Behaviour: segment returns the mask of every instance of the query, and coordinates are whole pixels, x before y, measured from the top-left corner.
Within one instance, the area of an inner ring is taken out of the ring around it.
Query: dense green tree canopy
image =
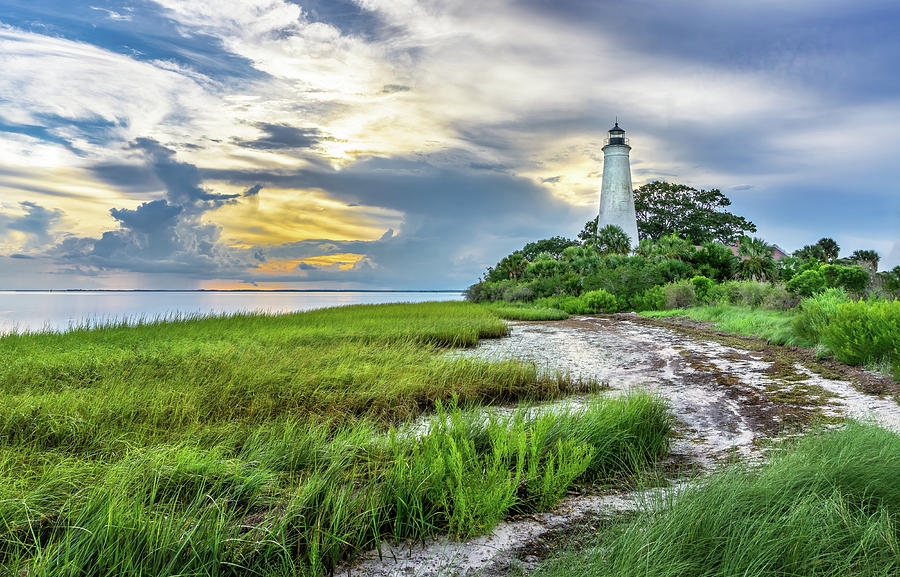
[[[571,246],[575,246],[579,244],[577,241],[560,236],[555,236],[550,238],[540,240],[526,244],[521,251],[523,257],[528,261],[533,262],[540,253],[547,253],[554,258],[559,258],[565,249]]]
[[[655,181],[644,185],[634,191],[635,207],[639,232],[642,239],[656,239],[676,233],[683,237],[688,237],[694,244],[700,244],[710,241],[716,241],[732,245],[738,237],[748,232],[756,232],[756,226],[748,220],[724,210],[731,202],[719,189],[699,190],[685,185],[660,181]]]

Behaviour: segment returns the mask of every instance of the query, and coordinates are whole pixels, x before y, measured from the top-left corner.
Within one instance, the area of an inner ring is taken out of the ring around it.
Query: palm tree
[[[773,257],[773,248],[760,238],[751,238],[743,235],[739,240],[738,253],[742,260],[739,271],[738,276],[744,279],[761,280],[772,280],[776,278],[776,269]]]
[[[856,250],[849,256],[850,260],[855,261],[859,264],[864,264],[871,268],[872,273],[877,270],[880,259],[880,255],[874,250]]]
[[[816,244],[822,248],[827,262],[831,262],[838,258],[840,247],[836,241],[828,237],[825,237],[818,240]]]
[[[597,234],[597,246],[604,254],[620,254],[627,255],[630,251],[630,239],[623,229],[618,226],[610,224],[599,230]]]
[[[655,240],[647,239],[642,240],[636,250],[637,253],[644,257],[654,261],[658,261],[666,259],[681,260],[681,261],[690,260],[695,250],[693,244],[687,239],[681,237],[676,233],[663,236]]]

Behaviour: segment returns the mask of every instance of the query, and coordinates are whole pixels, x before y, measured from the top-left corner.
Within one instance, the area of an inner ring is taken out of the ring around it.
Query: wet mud
[[[808,425],[835,422],[846,417],[870,419],[900,432],[900,407],[893,397],[872,395],[867,390],[892,393],[874,375],[825,366],[805,352],[786,353],[784,349],[708,331],[702,326],[669,326],[630,314],[603,317],[577,317],[557,322],[513,322],[509,338],[481,341],[476,348],[456,353],[490,359],[514,358],[532,362],[545,371],[568,371],[573,377],[603,382],[613,394],[640,387],[665,397],[677,421],[670,457],[661,469],[665,481],[677,487],[696,475],[733,460],[759,463],[774,440],[799,433]],[[525,573],[561,547],[582,541],[589,543],[610,520],[636,510],[661,494],[659,488],[627,492],[589,488],[584,493],[568,495],[553,511],[502,521],[491,534],[459,542],[446,536],[427,543],[383,543],[379,551],[370,551],[336,573],[369,577],[393,575],[425,576],[448,575],[504,575]],[[577,406],[588,397],[576,395],[551,403],[547,408]]]

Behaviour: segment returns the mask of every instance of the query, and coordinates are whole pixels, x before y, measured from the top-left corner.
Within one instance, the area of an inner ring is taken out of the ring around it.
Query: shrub
[[[703,244],[701,248],[696,251],[693,256],[693,262],[698,271],[702,274],[717,281],[724,281],[732,279],[736,273],[740,262],[728,247],[723,244],[716,242],[708,242]]]
[[[615,296],[604,290],[603,289],[586,292],[580,297],[588,311],[592,313],[606,312],[609,313],[619,311],[619,306]]]
[[[653,286],[664,284],[667,280],[660,271],[658,265],[652,263],[641,257],[629,257],[607,256],[595,272],[585,277],[583,281],[583,290],[588,291],[602,289],[623,300],[627,300]]]
[[[671,259],[666,259],[657,263],[655,268],[664,281],[673,282],[689,278],[694,275],[694,270],[690,264],[679,260]]]
[[[753,281],[736,281],[737,290],[741,300],[740,304],[744,304],[748,306],[755,307],[761,306],[765,301],[768,296],[772,293],[774,286],[768,283]]]
[[[785,289],[779,286],[772,286],[761,306],[765,308],[775,310],[788,310],[797,306],[799,302],[798,298],[792,295]]]
[[[900,300],[867,302],[861,300],[854,302],[846,302],[839,305],[835,313],[821,329],[820,341],[830,349],[839,361],[855,365],[864,364],[870,361],[895,361],[900,358]]]
[[[529,264],[525,270],[524,277],[529,279],[540,278],[550,278],[562,274],[565,270],[567,265],[542,254],[543,258]]]
[[[560,308],[569,314],[587,314],[591,313],[586,304],[580,297],[574,296],[563,296],[560,301]]]
[[[483,302],[487,302],[501,299],[506,285],[502,282],[483,281],[472,285],[466,290],[465,294],[466,300],[476,303]]]
[[[713,281],[705,276],[695,276],[690,279],[691,284],[693,285],[697,301],[703,303],[707,302],[710,290],[713,285]]]
[[[524,285],[516,284],[504,288],[502,297],[504,301],[508,302],[523,301],[531,301],[534,297],[534,293],[530,286]]]
[[[880,277],[882,281],[884,290],[895,295],[900,299],[900,266],[895,266],[892,270],[879,273]]]
[[[732,281],[713,285],[708,292],[707,298],[710,304],[739,304],[741,301],[741,295],[738,287],[738,283]]]
[[[695,305],[696,297],[694,286],[688,281],[680,281],[678,282],[669,284],[663,287],[665,298],[665,308],[669,309],[689,307]]]
[[[803,299],[800,304],[800,312],[794,320],[794,329],[801,336],[813,342],[817,342],[824,327],[828,324],[842,304],[849,302],[849,298],[844,290],[840,288],[832,288],[814,296]]]
[[[562,285],[562,279],[559,277],[554,277],[552,278],[538,278],[531,281],[525,285],[531,290],[535,298],[540,298],[547,297],[559,294],[563,292]]]
[[[666,300],[664,290],[662,286],[657,285],[647,289],[640,294],[631,298],[629,302],[633,310],[637,311],[656,310],[660,310],[664,309]]]
[[[786,288],[791,292],[799,296],[808,297],[823,290],[826,285],[825,277],[817,270],[807,270],[796,275],[786,283]]]
[[[829,264],[821,267],[820,271],[825,280],[827,286],[832,288],[841,287],[849,291],[860,293],[867,287],[870,281],[870,277],[867,271],[861,267],[856,265],[852,266],[844,266]]]

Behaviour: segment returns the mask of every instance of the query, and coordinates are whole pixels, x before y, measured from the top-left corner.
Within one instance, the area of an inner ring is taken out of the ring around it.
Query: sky
[[[893,0],[622,0],[228,0],[0,0],[0,289],[89,288],[288,288],[459,289],[474,283],[485,268],[529,241],[556,235],[573,237],[598,211],[603,140],[616,117],[629,136],[634,185],[660,179],[723,191],[733,202],[730,210],[755,222],[761,237],[791,252],[824,236],[835,238],[845,255],[859,248],[879,251],[882,270],[900,263],[900,4]]]

